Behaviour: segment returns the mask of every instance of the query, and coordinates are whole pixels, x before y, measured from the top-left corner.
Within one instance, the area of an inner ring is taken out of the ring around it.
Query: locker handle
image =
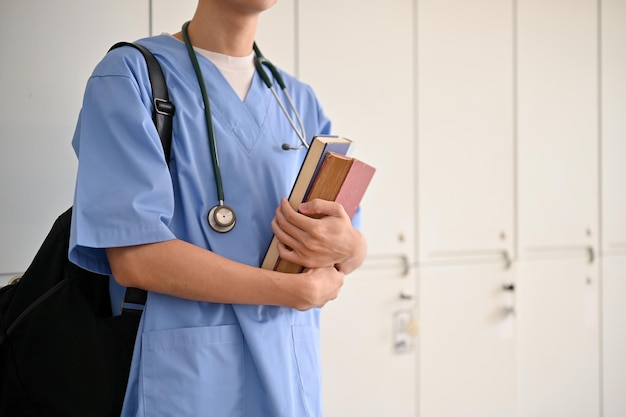
[[[513,264],[513,258],[510,254],[508,249],[478,249],[476,250],[445,250],[430,252],[429,256],[438,259],[432,262],[432,264],[455,264],[459,263],[480,261],[481,259],[485,261],[490,261],[494,259],[501,259],[505,269],[510,269]],[[425,262],[424,264],[431,263],[429,262]]]
[[[596,258],[595,249],[593,245],[582,245],[580,246],[574,245],[570,246],[550,246],[530,247],[526,249],[530,253],[543,254],[570,253],[581,252],[585,253],[589,264],[593,264]]]
[[[399,296],[400,299],[403,300],[411,301],[414,300],[414,295],[405,290],[401,290]]]
[[[508,250],[504,250],[503,253],[504,262],[505,266],[505,269],[510,269],[510,268],[512,264],[512,259],[510,255],[509,254]]]
[[[411,262],[407,254],[371,254],[366,257],[365,261],[361,267],[361,269],[387,269],[399,265],[400,269],[400,276],[405,277],[409,275],[412,268],[418,265]]]
[[[593,264],[595,260],[595,254],[594,247],[592,246],[588,246],[587,250],[588,252],[588,260],[589,264]]]

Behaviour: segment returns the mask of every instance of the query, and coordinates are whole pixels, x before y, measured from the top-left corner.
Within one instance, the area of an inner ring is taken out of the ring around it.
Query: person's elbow
[[[113,276],[117,283],[125,287],[130,287],[143,288],[145,285],[145,277],[147,271],[142,269],[144,255],[141,252],[146,249],[143,244],[137,246],[117,247],[107,248],[106,253]]]

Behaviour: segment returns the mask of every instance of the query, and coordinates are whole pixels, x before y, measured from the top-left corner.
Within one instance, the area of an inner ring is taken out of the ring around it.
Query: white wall
[[[118,0],[103,2],[92,0],[55,1],[17,0],[3,0],[0,4],[0,54],[2,65],[0,72],[0,127],[0,188],[1,192],[0,225],[0,279],[24,271],[57,216],[71,205],[77,164],[70,144],[87,79],[95,65],[111,45],[120,40],[133,40],[148,34],[149,0]]]
[[[395,416],[543,416],[620,417],[626,414],[626,333],[622,320],[626,310],[626,205],[623,189],[626,176],[626,0],[397,0],[370,4],[354,0],[281,0],[262,22],[258,39],[266,56],[313,85],[340,132],[355,139],[361,156],[379,168],[363,207],[371,253],[362,271],[350,276],[342,297],[325,308],[323,341],[327,415],[381,416],[385,409]],[[108,47],[119,40],[132,40],[153,33],[176,31],[193,10],[195,0],[163,0],[67,1],[3,0],[0,4],[0,127],[0,282],[25,269],[56,216],[71,204],[76,163],[70,142],[86,78]],[[397,312],[409,313],[418,323],[412,349],[401,353],[393,348]],[[402,291],[415,298],[398,297]]]

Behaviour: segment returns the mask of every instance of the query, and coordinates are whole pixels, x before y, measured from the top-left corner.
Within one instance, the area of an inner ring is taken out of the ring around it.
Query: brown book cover
[[[308,201],[318,198],[341,203],[349,216],[353,217],[368,187],[375,172],[375,168],[357,159],[332,152],[327,152],[317,174],[312,182],[311,186],[303,201]],[[280,272],[297,273],[302,271],[303,267],[288,261],[278,258],[273,269]]]

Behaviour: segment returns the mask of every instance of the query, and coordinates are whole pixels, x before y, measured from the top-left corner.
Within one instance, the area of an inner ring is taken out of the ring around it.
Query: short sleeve
[[[104,249],[110,247],[128,246],[168,240],[175,238],[168,227],[173,214],[174,203],[171,179],[159,137],[151,117],[151,100],[145,63],[139,53],[126,51],[124,55],[116,50],[109,53],[96,69],[88,82],[72,144],[78,157],[78,168],[75,192],[69,255],[71,261],[86,269],[105,274],[111,274]]]

